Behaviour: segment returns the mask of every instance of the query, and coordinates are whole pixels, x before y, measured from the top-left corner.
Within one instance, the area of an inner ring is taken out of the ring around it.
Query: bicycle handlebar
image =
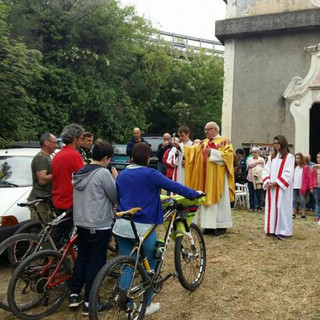
[[[45,200],[43,199],[36,199],[34,200],[22,203],[17,203],[18,206],[23,207],[31,207],[36,206],[39,202],[43,202]]]
[[[39,198],[26,202],[21,203],[17,203],[18,206],[23,207],[31,207],[35,206],[39,203],[41,202],[45,202],[50,205],[51,204],[52,206],[52,198],[49,196],[44,196],[40,198]]]

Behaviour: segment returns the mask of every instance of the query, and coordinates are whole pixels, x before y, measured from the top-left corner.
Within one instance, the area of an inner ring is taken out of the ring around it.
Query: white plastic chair
[[[234,205],[234,209],[236,206],[238,202],[240,206],[247,206],[248,210],[250,208],[249,197],[249,191],[247,183],[245,184],[236,183],[235,196]]]

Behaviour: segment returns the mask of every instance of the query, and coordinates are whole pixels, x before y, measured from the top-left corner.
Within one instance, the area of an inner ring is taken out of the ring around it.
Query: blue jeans
[[[154,252],[157,239],[157,235],[155,231],[146,238],[143,245],[143,247],[146,255],[148,259],[149,263],[151,269],[155,269],[156,265],[156,261],[154,257]],[[120,255],[124,255],[129,256],[135,244],[135,239],[126,238],[118,236],[115,237],[119,246]],[[127,288],[130,284],[130,282],[132,279],[133,268],[126,268],[123,273],[120,280],[120,284],[122,288]],[[153,290],[150,290],[148,298],[148,306],[151,304],[153,295]],[[136,258],[136,254],[132,257]]]
[[[69,286],[71,293],[80,294],[82,288],[85,284],[85,290],[84,301],[89,302],[90,291],[95,278],[99,271],[106,264],[106,254],[108,245],[111,235],[111,229],[105,230],[96,230],[94,234],[88,229],[77,227],[78,237],[78,255],[73,270],[73,275],[70,281]]]
[[[157,170],[161,172],[163,175],[166,175],[166,166],[160,161],[158,161],[157,166]]]
[[[310,191],[309,196],[309,200],[307,204],[306,203],[306,207],[310,209],[315,210],[315,198],[314,193],[311,193]]]
[[[297,203],[299,198],[300,206],[300,207],[303,211],[305,208],[305,196],[300,194],[300,189],[294,189],[293,192],[293,208],[297,208]]]
[[[249,195],[250,209],[255,209],[255,205],[257,202],[257,208],[260,209],[261,209],[262,205],[261,198],[261,189],[254,189],[254,187],[253,182],[248,181]]]
[[[315,189],[314,187],[314,195],[315,203],[316,217],[320,219],[320,188],[316,187]]]

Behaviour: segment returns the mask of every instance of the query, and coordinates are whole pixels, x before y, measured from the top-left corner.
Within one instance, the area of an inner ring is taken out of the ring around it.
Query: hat
[[[256,152],[256,151],[260,152],[260,148],[258,147],[252,147],[251,152]]]

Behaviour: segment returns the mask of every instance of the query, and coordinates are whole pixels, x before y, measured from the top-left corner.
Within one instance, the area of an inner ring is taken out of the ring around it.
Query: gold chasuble
[[[218,137],[211,140],[205,139],[201,143],[189,147],[185,146],[184,150],[185,164],[185,185],[196,190],[203,190],[207,195],[204,205],[210,205],[218,203],[222,197],[225,175],[227,173],[230,201],[234,201],[235,188],[234,179],[234,172],[233,161],[234,157],[233,152],[233,148],[229,140],[223,137]],[[219,150],[223,161],[224,165],[219,164],[209,161],[209,157],[205,151],[207,146],[213,149]]]

